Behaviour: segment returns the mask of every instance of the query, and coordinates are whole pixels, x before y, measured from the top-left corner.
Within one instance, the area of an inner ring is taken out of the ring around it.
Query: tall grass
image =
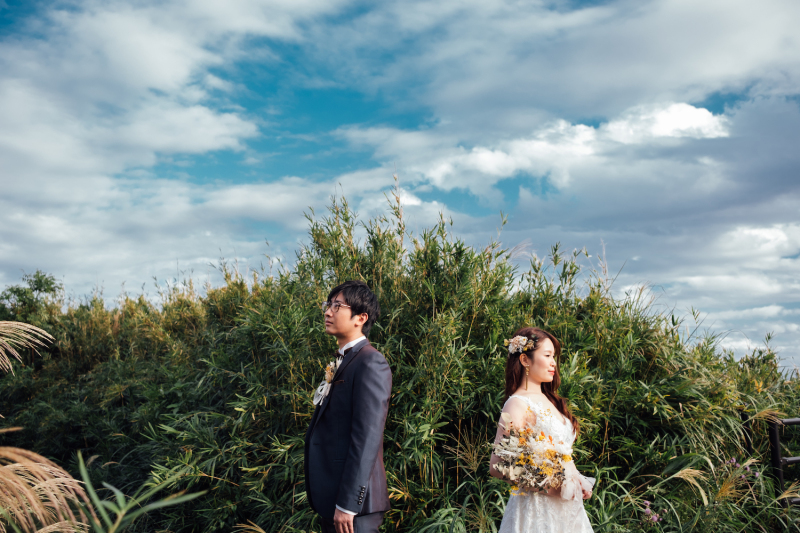
[[[775,412],[800,413],[800,381],[779,371],[777,356],[766,346],[738,359],[718,347],[718,337],[691,337],[680,317],[657,311],[644,290],[615,300],[606,275],[583,268],[581,252],[566,253],[557,246],[520,269],[499,242],[475,249],[454,236],[446,219],[416,235],[406,230],[399,201],[377,218],[360,221],[344,200],[334,200],[326,216],[309,216],[309,237],[290,269],[274,265],[272,271],[244,274],[223,265],[224,286],[197,291],[189,281],[163,290],[161,305],[123,295],[118,306],[109,309],[98,295],[78,303],[64,302],[57,286],[30,305],[20,305],[16,293],[0,295],[0,319],[26,320],[49,331],[57,340],[38,368],[31,361],[0,380],[0,412],[8,413],[4,424],[26,427],[8,438],[77,469],[76,451],[99,456],[87,475],[123,488],[137,486],[151,475],[177,488],[208,491],[195,502],[157,511],[140,521],[140,531],[229,531],[235,528],[281,532],[320,531],[317,519],[308,507],[303,480],[303,435],[312,414],[311,395],[336,344],[324,334],[318,304],[332,286],[346,279],[364,279],[378,294],[383,312],[370,337],[392,366],[394,386],[385,437],[385,459],[393,508],[386,516],[384,531],[493,531],[507,500],[507,486],[488,476],[488,447],[502,403],[505,356],[502,340],[524,324],[551,330],[563,343],[561,391],[581,420],[582,432],[575,449],[578,468],[600,480],[587,508],[596,531],[798,531],[798,513],[779,504],[781,495],[764,468],[768,452],[763,419]],[[741,411],[754,415],[754,455],[745,457]],[[796,430],[784,430],[785,454],[800,455]]]
[[[59,466],[41,455],[19,448],[0,446],[0,533],[5,533],[9,527],[16,531],[34,532],[83,531],[88,528],[86,516],[83,512],[83,504],[89,501],[81,485]],[[35,350],[46,345],[44,341],[53,339],[48,333],[34,326],[20,322],[0,321],[0,371],[12,371],[11,356],[21,360],[18,350]],[[0,430],[0,434],[16,431],[22,428],[8,427]]]
[[[13,368],[11,362],[11,357],[15,358],[21,362],[22,358],[16,348],[34,350],[45,347],[45,341],[52,341],[53,337],[48,333],[41,329],[23,322],[9,321],[0,321],[0,371],[5,372],[13,372]]]

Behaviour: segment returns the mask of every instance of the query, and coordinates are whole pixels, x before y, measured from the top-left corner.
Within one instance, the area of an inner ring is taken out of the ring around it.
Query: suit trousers
[[[354,517],[353,526],[354,524],[354,533],[377,533],[383,519],[384,512],[378,512]],[[336,533],[336,531],[333,520],[321,519],[322,525],[322,533]]]

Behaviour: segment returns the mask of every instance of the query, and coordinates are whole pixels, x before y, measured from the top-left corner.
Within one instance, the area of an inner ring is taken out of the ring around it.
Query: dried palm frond
[[[672,476],[672,477],[684,480],[700,493],[704,503],[704,505],[708,506],[708,500],[705,492],[698,481],[706,481],[706,475],[700,470],[689,468],[685,468]]]
[[[54,338],[49,333],[39,328],[23,322],[7,321],[0,321],[0,369],[5,371],[13,373],[10,356],[12,356],[21,361],[21,358],[16,349],[23,348],[29,348],[35,350],[46,345],[45,341],[53,342]]]
[[[0,533],[5,531],[4,523],[12,523],[26,532],[47,531],[60,531],[81,532],[87,530],[87,518],[81,509],[84,505],[91,510],[90,502],[80,482],[71,477],[68,473],[49,460],[35,453],[22,449],[10,447],[0,447],[0,509],[2,513],[0,520]]]

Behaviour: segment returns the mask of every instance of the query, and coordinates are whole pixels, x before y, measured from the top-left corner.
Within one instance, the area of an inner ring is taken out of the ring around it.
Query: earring
[[[527,392],[528,388],[528,378],[529,370],[527,366],[525,366],[525,377],[526,375],[525,382],[525,389]]]

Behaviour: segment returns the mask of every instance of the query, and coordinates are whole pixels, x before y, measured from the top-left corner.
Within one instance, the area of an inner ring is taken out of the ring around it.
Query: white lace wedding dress
[[[581,476],[571,461],[560,495],[549,495],[541,493],[523,493],[510,496],[498,533],[592,533],[593,531],[584,508],[581,488],[591,489],[594,483],[594,479]],[[560,441],[571,447],[575,438],[571,422],[563,417],[560,413],[548,405],[544,405],[522,396],[514,395],[507,399],[517,398],[527,403],[535,416],[535,423],[532,427],[537,433],[541,431],[553,437],[554,441]]]

